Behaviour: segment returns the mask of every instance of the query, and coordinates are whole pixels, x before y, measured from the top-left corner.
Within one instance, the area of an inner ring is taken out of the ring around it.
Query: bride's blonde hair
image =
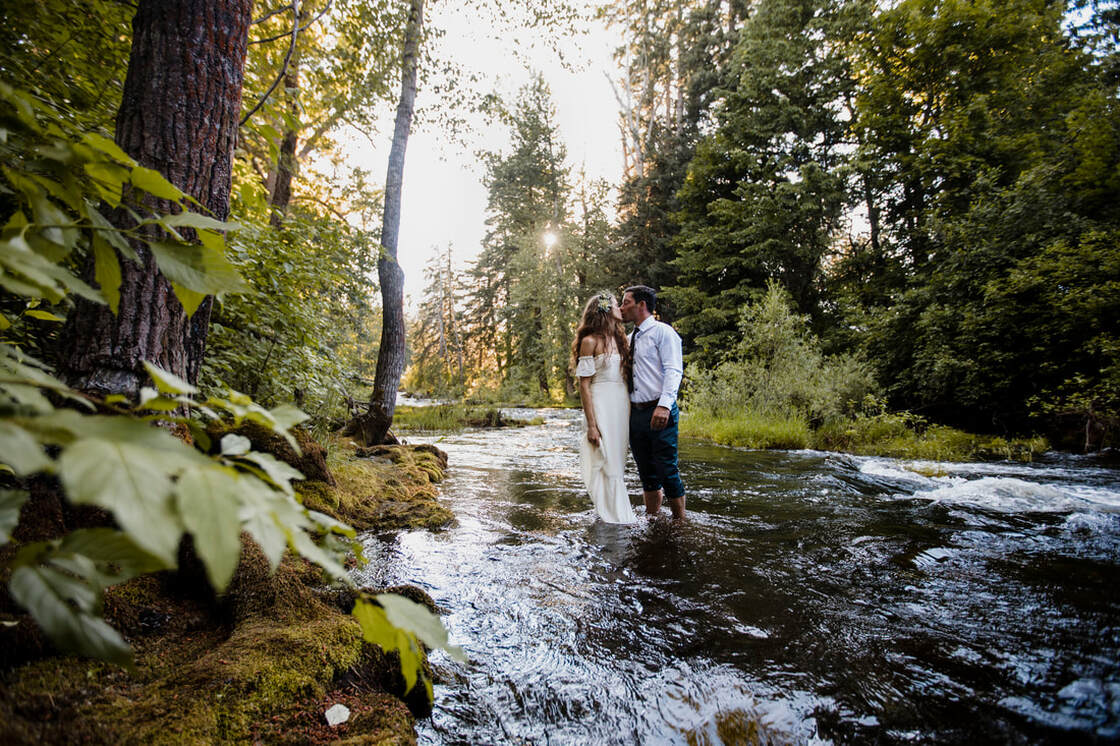
[[[591,297],[585,305],[571,348],[571,367],[574,372],[578,360],[580,347],[583,339],[590,336],[602,339],[604,343],[613,343],[614,348],[620,353],[622,360],[623,372],[628,375],[630,364],[630,354],[627,340],[622,323],[611,314],[617,303],[615,296],[605,290]]]

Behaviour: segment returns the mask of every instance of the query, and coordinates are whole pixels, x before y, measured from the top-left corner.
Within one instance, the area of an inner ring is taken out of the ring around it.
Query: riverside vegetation
[[[810,331],[808,318],[793,311],[791,297],[775,282],[758,302],[745,305],[740,311],[738,341],[723,363],[707,371],[694,364],[687,369],[681,432],[686,435],[710,439],[721,444],[759,448],[832,450],[910,459],[962,461],[996,459],[1029,460],[1050,447],[1044,437],[1008,438],[971,434],[955,428],[934,424],[909,412],[889,412],[869,366],[853,354],[824,355],[819,341]]]
[[[6,742],[142,742],[288,740],[336,739],[341,732],[369,740],[409,741],[413,715],[427,714],[433,699],[425,649],[440,646],[456,657],[429,599],[415,589],[356,589],[344,563],[363,560],[351,520],[363,528],[439,527],[451,519],[432,489],[447,461],[436,449],[399,447],[349,455],[331,472],[316,443],[294,428],[308,417],[290,404],[266,409],[241,392],[204,396],[194,384],[144,361],[149,381],[135,401],[124,395],[98,397],[69,386],[26,350],[44,339],[33,322],[60,323],[72,294],[122,313],[121,268],[147,251],[190,316],[208,293],[241,290],[241,278],[223,255],[231,224],[189,210],[196,203],[156,171],[141,167],[108,138],[75,130],[49,103],[2,85],[5,175],[14,212],[1,235],[0,279],[7,294],[0,349],[0,581],[0,676],[0,738]],[[335,694],[356,703],[357,718],[341,730],[323,732],[319,709]],[[126,203],[137,228],[117,228],[101,214],[99,200]],[[74,274],[70,259],[89,256],[97,288]],[[189,229],[200,243],[182,237]]]

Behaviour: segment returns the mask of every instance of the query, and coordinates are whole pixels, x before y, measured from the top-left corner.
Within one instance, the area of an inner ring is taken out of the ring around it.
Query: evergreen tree
[[[884,182],[896,185],[881,192],[885,243],[908,274],[907,287],[884,312],[871,315],[868,350],[896,404],[976,429],[1025,428],[1031,410],[1070,411],[1072,390],[1103,389],[1117,360],[1112,330],[1120,317],[1116,293],[1116,233],[1120,212],[1120,110],[1115,82],[1107,71],[1108,56],[1078,51],[1063,31],[1064,5],[1038,0],[993,4],[911,0],[878,15],[860,56],[862,90],[857,100],[863,159],[880,165]],[[1080,405],[1088,419],[1109,406],[1098,397],[1096,407]]]
[[[553,384],[567,379],[565,351],[576,304],[577,274],[571,244],[572,226],[568,223],[569,169],[564,165],[565,149],[559,139],[554,110],[547,85],[539,77],[522,90],[512,110],[505,118],[513,134],[511,154],[487,153],[488,227],[481,253],[473,269],[476,290],[471,302],[471,328],[482,329],[485,340],[497,350],[502,380],[513,383],[519,394],[549,397]]]
[[[770,278],[778,281],[790,294],[799,312],[820,317],[818,290],[821,265],[847,202],[845,139],[847,127],[842,106],[854,83],[840,43],[859,21],[861,6],[823,0],[763,0],[744,27],[715,116],[717,130],[701,142],[679,193],[681,234],[676,239],[679,282],[668,294],[678,307],[680,332],[694,345],[694,359],[712,362],[733,345],[739,308],[760,293]]]

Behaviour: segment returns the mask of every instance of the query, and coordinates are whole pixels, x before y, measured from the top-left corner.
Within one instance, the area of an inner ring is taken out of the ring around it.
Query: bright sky
[[[508,102],[539,71],[551,89],[561,136],[574,172],[584,169],[588,178],[603,178],[616,185],[623,167],[617,120],[618,107],[605,72],[617,80],[616,66],[611,57],[617,36],[598,25],[582,35],[562,40],[559,45],[573,70],[565,70],[538,30],[530,27],[516,34],[517,43],[532,70],[512,57],[514,38],[494,41],[491,23],[458,3],[440,2],[428,4],[426,22],[448,31],[441,43],[441,56],[452,56],[469,72],[478,73],[480,92],[497,91]],[[422,296],[424,263],[439,249],[450,244],[457,264],[461,266],[476,256],[485,232],[486,191],[482,184],[483,168],[474,158],[476,150],[508,151],[509,135],[504,127],[487,127],[479,121],[464,137],[468,146],[447,142],[433,124],[413,128],[406,153],[398,258],[405,273],[406,307],[415,308]],[[357,166],[370,170],[379,183],[384,183],[395,106],[374,138],[376,148],[358,134],[347,143]],[[416,99],[418,110],[432,106],[434,93],[421,88]]]

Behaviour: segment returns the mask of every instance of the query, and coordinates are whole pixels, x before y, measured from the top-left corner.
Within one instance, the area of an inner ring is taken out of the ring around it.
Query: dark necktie
[[[630,364],[627,371],[627,384],[629,393],[634,391],[634,377],[633,372],[635,360],[636,342],[640,332],[639,328],[635,326],[630,339]]]

